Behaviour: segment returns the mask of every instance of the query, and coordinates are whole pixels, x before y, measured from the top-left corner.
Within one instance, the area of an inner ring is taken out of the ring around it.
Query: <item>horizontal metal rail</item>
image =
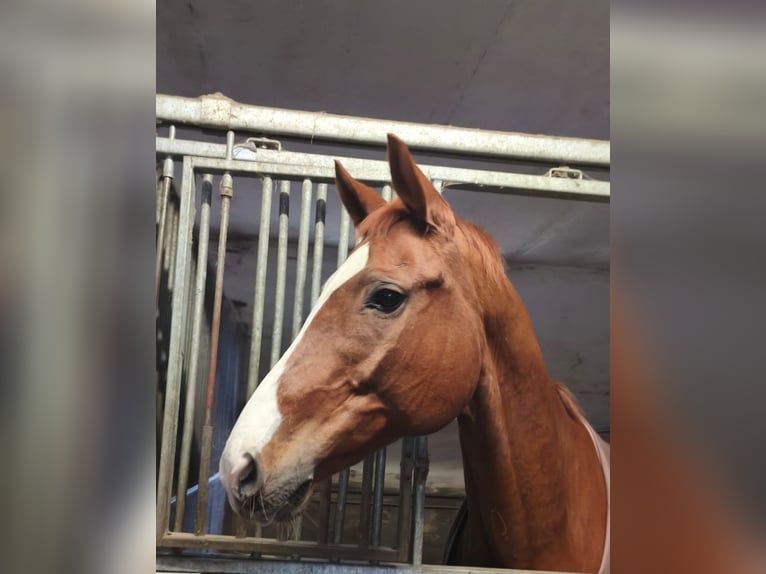
[[[158,547],[181,548],[212,549],[225,551],[246,552],[257,552],[267,555],[285,556],[298,555],[307,558],[315,558],[325,560],[347,560],[393,562],[397,559],[398,553],[396,549],[381,547],[373,548],[344,544],[325,546],[312,542],[288,540],[278,541],[273,539],[249,537],[240,538],[226,535],[209,534],[200,536],[191,533],[167,532],[158,543]]]
[[[455,574],[571,574],[564,572],[557,572],[534,570],[486,568],[434,565],[376,565],[332,564],[312,562],[291,562],[272,560],[261,560],[257,561],[226,558],[215,558],[191,556],[171,556],[157,555],[157,572],[191,572],[225,574],[280,574],[284,572],[290,574],[306,574],[318,572],[332,574],[435,574],[443,572]]]
[[[263,134],[278,135],[365,145],[385,145],[387,133],[393,132],[414,149],[465,155],[604,166],[610,164],[610,145],[608,141],[524,134],[354,117],[315,112],[299,111],[241,104],[221,94],[214,94],[191,98],[157,94],[156,99],[156,118],[161,121],[226,130],[230,129]]]
[[[193,151],[195,167],[224,171],[257,174],[266,174],[283,179],[301,181],[306,178],[321,182],[335,182],[334,160],[339,159],[354,177],[365,182],[382,185],[390,182],[390,172],[387,162],[270,150],[258,150],[256,160],[225,160],[221,156],[198,153],[203,150],[194,150],[195,142],[181,142],[165,138],[156,138],[157,152],[166,154],[184,156]],[[542,175],[533,175],[424,165],[420,168],[430,179],[444,181],[443,187],[475,187],[491,192],[603,201],[608,201],[610,196],[610,183],[604,181],[550,177]],[[203,144],[212,152],[212,144]]]

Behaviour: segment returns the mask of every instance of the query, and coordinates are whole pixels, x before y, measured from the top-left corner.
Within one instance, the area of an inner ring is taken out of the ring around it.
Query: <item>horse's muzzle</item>
[[[258,458],[246,453],[233,464],[224,456],[221,462],[221,480],[232,508],[242,517],[265,524],[288,521],[298,514],[308,500],[313,482],[311,478],[299,483],[283,485],[276,488],[264,488],[263,478],[265,474]]]

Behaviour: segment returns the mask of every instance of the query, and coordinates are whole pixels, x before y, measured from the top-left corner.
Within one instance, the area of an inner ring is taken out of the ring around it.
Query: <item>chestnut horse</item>
[[[228,439],[220,463],[221,478],[231,506],[243,516],[263,522],[289,520],[304,507],[315,484],[401,437],[434,433],[458,417],[466,490],[465,518],[458,526],[449,562],[463,565],[594,572],[609,571],[609,449],[588,424],[570,393],[549,378],[527,311],[507,276],[495,242],[475,226],[458,218],[413,160],[404,142],[389,134],[388,157],[393,185],[400,198],[388,204],[372,189],[354,179],[336,162],[336,187],[357,231],[357,245],[346,261],[327,282],[302,331],[246,404]]]

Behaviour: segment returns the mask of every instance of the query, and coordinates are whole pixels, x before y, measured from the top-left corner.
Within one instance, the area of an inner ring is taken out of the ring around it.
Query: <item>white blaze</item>
[[[273,368],[262,381],[245,406],[233,428],[225,447],[221,461],[228,457],[233,466],[246,452],[254,456],[264,448],[278,428],[282,418],[277,404],[277,391],[281,377],[287,365],[291,355],[297,347],[313,319],[334,292],[365,267],[368,259],[369,245],[365,244],[355,249],[348,258],[327,281],[319,298],[299,333],[288,349]]]

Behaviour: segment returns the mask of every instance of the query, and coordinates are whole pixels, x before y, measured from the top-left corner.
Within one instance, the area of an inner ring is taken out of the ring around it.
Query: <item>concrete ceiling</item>
[[[603,139],[609,138],[609,1],[575,0],[566,3],[541,0],[535,2],[491,1],[480,4],[450,0],[371,2],[345,1],[284,2],[263,1],[166,0],[157,5],[157,92],[191,97],[217,91],[243,103],[391,119],[511,131]],[[509,261],[602,268],[609,267],[608,205],[524,197],[507,197],[446,191],[446,196],[460,215],[482,224],[499,242]],[[252,232],[251,220],[240,222],[235,212],[232,231],[245,235]],[[591,169],[590,176],[603,180],[609,175]],[[543,174],[545,168],[525,166],[525,170]],[[368,152],[368,157],[383,159],[383,151]],[[305,152],[298,144],[287,148]]]
[[[157,5],[157,92],[192,97],[218,91],[242,103],[388,119],[551,135],[609,139],[609,1],[605,0],[459,2],[454,0],[365,2],[356,0],[334,1],[165,0]],[[528,305],[552,375],[570,384],[598,429],[609,426],[608,323],[609,204],[446,190],[445,195],[459,215],[480,224],[496,237],[511,268],[510,274]],[[247,267],[253,251],[259,208],[256,194],[237,193],[230,229],[239,249],[227,263],[227,295],[244,301],[243,317],[248,318],[254,270]],[[328,202],[328,234],[337,241],[337,202]],[[383,160],[384,150],[365,149],[356,154]],[[544,173],[546,166],[522,166],[524,172]],[[608,171],[589,170],[591,178],[608,179]],[[291,151],[308,151],[304,145],[287,143]],[[445,158],[422,158],[435,163],[445,164]],[[312,151],[334,153],[319,144]],[[461,166],[488,164],[464,162]]]
[[[529,1],[487,1],[480,3],[450,0],[425,1],[397,0],[384,2],[334,1],[166,0],[157,4],[157,91],[190,97],[217,91],[244,103],[478,128],[602,139],[609,139],[609,0]]]

